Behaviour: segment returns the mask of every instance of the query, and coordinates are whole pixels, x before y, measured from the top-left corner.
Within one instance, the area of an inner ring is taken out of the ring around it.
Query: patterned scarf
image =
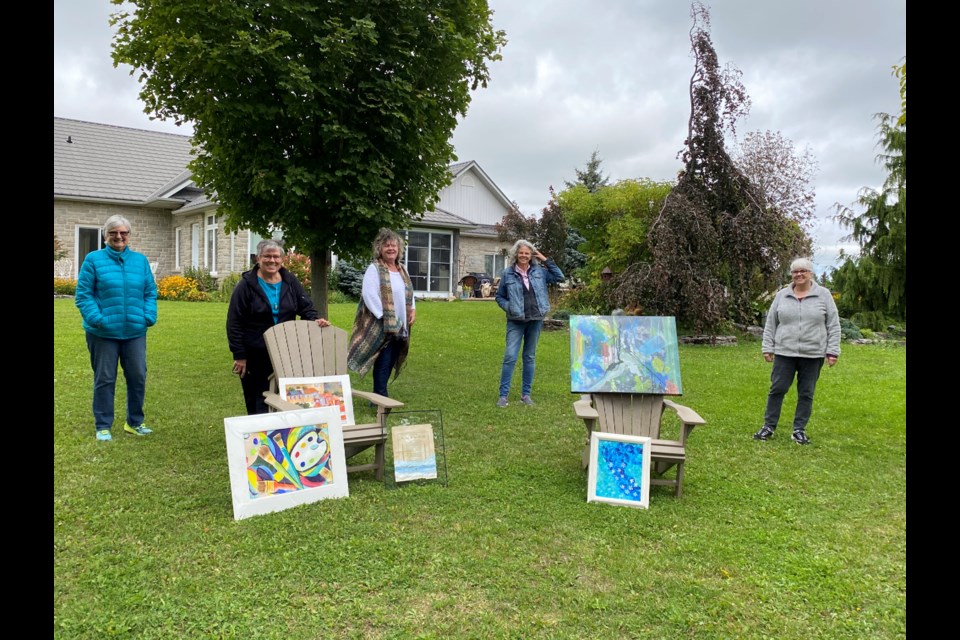
[[[389,270],[383,262],[379,260],[375,263],[380,279],[380,295],[384,314],[380,320],[372,314],[361,299],[358,305],[348,352],[348,368],[360,374],[361,378],[371,369],[378,355],[391,339],[395,340],[394,347],[398,350],[394,371],[394,379],[398,376],[407,356],[409,348],[409,339],[398,337],[402,325],[396,314]],[[405,286],[405,306],[411,306],[413,302],[413,290],[411,281],[403,266],[398,264]]]

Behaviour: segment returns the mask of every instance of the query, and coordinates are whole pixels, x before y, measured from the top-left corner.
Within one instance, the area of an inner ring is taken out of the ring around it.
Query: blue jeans
[[[387,384],[396,361],[397,352],[395,348],[395,342],[392,336],[387,338],[386,346],[381,350],[375,361],[373,369],[373,392],[388,398]]]
[[[790,357],[775,355],[771,375],[771,385],[768,397],[764,419],[764,425],[775,429],[779,420],[784,396],[792,384],[795,376],[797,381],[797,402],[793,425],[794,431],[804,431],[811,415],[815,388],[825,358],[810,358]]]
[[[118,363],[122,366],[127,389],[126,423],[134,427],[142,425],[144,420],[143,405],[144,401],[147,369],[146,364],[146,336],[127,340],[101,338],[87,332],[86,337],[94,377],[93,410],[96,430],[111,429],[114,421],[114,402]]]
[[[522,342],[523,347],[522,360],[522,388],[521,395],[526,396],[530,395],[535,369],[535,354],[543,320],[519,321],[508,320],[506,327],[506,347],[502,367],[499,391],[499,396],[504,398],[508,395],[514,370]]]

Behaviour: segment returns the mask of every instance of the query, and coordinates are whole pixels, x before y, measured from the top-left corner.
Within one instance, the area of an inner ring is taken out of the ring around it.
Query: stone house
[[[54,117],[54,231],[67,255],[54,265],[54,277],[75,278],[86,254],[102,247],[101,227],[107,218],[118,213],[130,219],[135,239],[130,246],[146,255],[158,279],[193,267],[208,270],[215,278],[248,269],[260,236],[248,230],[226,234],[216,204],[194,184],[186,167],[192,156],[189,136],[108,125]],[[450,164],[451,183],[440,192],[437,206],[405,230],[408,248],[405,260],[418,298],[457,296],[459,280],[469,272],[484,272],[495,278],[502,271],[504,243],[498,241],[494,228],[513,204],[475,161]]]

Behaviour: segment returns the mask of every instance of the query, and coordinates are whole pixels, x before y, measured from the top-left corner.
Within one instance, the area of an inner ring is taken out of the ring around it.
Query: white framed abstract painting
[[[342,427],[339,408],[329,406],[300,410],[224,418],[224,425],[234,518],[238,520],[330,498],[340,498],[349,496]]]
[[[334,406],[339,408],[343,426],[355,424],[351,387],[349,375],[337,375],[333,376],[280,378],[278,382],[280,396],[285,400],[305,408],[312,408],[330,406]]]
[[[638,436],[599,432],[591,433],[587,502],[602,502],[639,508],[649,508],[651,444],[651,438]]]

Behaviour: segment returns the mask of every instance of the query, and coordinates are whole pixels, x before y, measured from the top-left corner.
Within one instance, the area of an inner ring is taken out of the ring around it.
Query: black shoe
[[[753,438],[759,440],[768,440],[774,436],[774,429],[771,428],[765,425],[758,431],[753,435]]]
[[[807,436],[803,430],[797,430],[793,432],[791,438],[795,443],[802,445],[807,445],[811,443],[810,439]]]

